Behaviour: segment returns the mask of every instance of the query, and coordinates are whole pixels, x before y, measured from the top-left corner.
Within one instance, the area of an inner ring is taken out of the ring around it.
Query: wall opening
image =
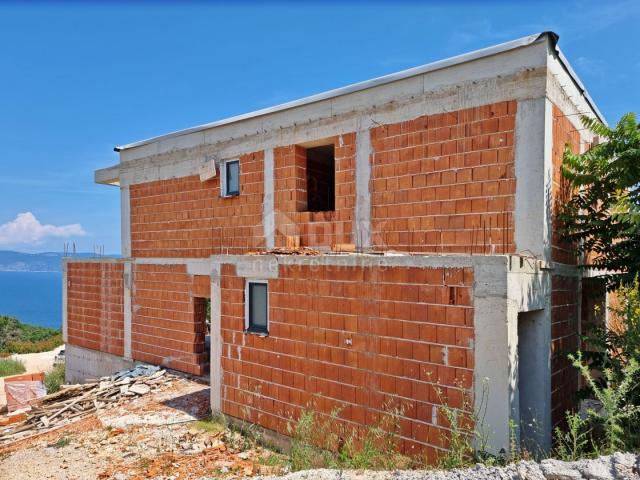
[[[196,343],[194,346],[194,350],[199,359],[199,363],[202,368],[202,375],[209,373],[210,361],[210,340],[208,322],[209,324],[210,307],[210,303],[209,299],[201,297],[194,297],[194,325],[196,336]]]
[[[306,148],[306,173],[307,195],[307,211],[314,212],[335,210],[335,149],[334,144]]]
[[[549,419],[550,415],[550,392],[548,387],[550,371],[550,353],[547,339],[548,335],[544,309],[518,313],[518,361],[517,365],[518,383],[518,400],[520,444],[522,448],[537,455],[548,450],[550,443]]]

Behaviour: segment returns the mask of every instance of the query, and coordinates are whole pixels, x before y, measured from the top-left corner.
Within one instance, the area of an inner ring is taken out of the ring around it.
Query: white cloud
[[[37,218],[30,212],[24,213],[19,213],[14,220],[8,222],[0,225],[0,246],[32,246],[39,245],[52,238],[67,238],[75,236],[83,236],[87,234],[80,224],[72,224],[59,226],[46,224],[41,224]]]

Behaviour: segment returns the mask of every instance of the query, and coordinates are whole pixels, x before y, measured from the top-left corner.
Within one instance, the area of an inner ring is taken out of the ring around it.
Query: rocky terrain
[[[389,472],[361,471],[315,470],[300,471],[277,477],[268,477],[268,479],[289,480],[464,480],[586,480],[640,480],[640,455],[618,453],[611,456],[606,456],[591,460],[583,460],[575,462],[564,462],[552,459],[544,460],[540,463],[524,461],[504,467],[490,467],[479,465],[473,468],[448,471],[437,471],[409,470]]]

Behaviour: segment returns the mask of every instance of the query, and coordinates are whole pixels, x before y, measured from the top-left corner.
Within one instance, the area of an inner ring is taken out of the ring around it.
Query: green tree
[[[561,232],[565,238],[575,244],[578,253],[592,253],[585,265],[602,271],[610,287],[631,282],[640,271],[640,127],[634,113],[625,114],[614,128],[610,128],[599,121],[588,117],[582,117],[583,124],[600,138],[601,142],[581,154],[574,154],[568,147],[564,152],[563,173],[573,194],[558,215],[562,225]]]

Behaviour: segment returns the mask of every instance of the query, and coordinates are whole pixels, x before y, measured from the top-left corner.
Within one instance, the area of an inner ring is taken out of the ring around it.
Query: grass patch
[[[211,434],[219,433],[225,431],[225,424],[224,420],[222,416],[215,416],[209,415],[209,416],[201,420],[196,421],[193,425],[195,428]]]
[[[4,359],[0,359],[0,377],[3,377],[15,375],[23,373],[26,371],[24,364],[20,360],[16,360],[7,358],[2,358]]]
[[[341,410],[334,410],[328,415],[321,415],[309,410],[303,411],[295,424],[289,424],[289,434],[293,437],[290,455],[290,464],[293,471],[317,468],[352,469],[384,470],[407,469],[413,464],[411,459],[399,453],[397,439],[399,431],[399,419],[403,412],[399,409],[386,406],[385,411],[374,424],[362,428],[348,427],[340,418]]]
[[[69,445],[71,441],[71,438],[65,435],[66,436],[61,437],[58,441],[53,444],[52,447],[60,449]]]
[[[46,373],[44,383],[48,394],[54,393],[60,390],[65,381],[65,364],[63,363],[54,366],[53,369]]]
[[[0,318],[0,353],[35,353],[53,350],[57,347],[63,344],[62,335],[59,329],[55,329],[29,325],[21,322],[15,318],[2,315]]]

